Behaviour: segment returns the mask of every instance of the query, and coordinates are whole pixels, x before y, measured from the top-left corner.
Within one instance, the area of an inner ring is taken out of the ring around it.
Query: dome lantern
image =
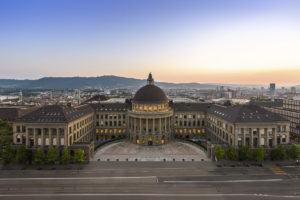
[[[153,85],[154,84],[154,80],[150,71],[147,81],[148,86],[149,85]]]

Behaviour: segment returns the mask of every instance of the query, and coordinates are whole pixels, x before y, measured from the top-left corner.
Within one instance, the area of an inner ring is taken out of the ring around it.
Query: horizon
[[[133,77],[139,79],[144,79],[150,70],[160,82],[185,83],[206,83],[268,85],[273,82],[277,85],[286,86],[300,85],[298,76],[300,72],[300,58],[298,54],[300,50],[300,2],[296,0],[281,1],[277,0],[255,0],[250,2],[246,1],[230,0],[225,2],[220,0],[209,1],[181,0],[145,0],[141,1],[131,0],[96,1],[92,0],[59,0],[43,1],[29,0],[25,2],[20,0],[1,2],[0,17],[5,20],[0,21],[0,25],[4,28],[0,33],[0,66],[1,72],[0,79],[38,79],[44,77],[95,77],[110,74],[122,77]]]
[[[171,81],[157,80],[155,79],[155,75],[153,75],[154,79],[154,82],[163,83],[182,84],[207,84],[223,86],[231,85],[250,86],[254,86],[261,87],[261,86],[265,87],[266,85],[268,88],[270,83],[266,84],[260,83],[232,83],[212,82],[177,82]],[[45,78],[90,78],[109,77],[114,77],[130,79],[144,80],[147,81],[147,77],[145,78],[128,77],[115,75],[103,75],[99,76],[48,76],[36,78],[29,79],[31,78],[20,79],[12,78],[13,79],[0,78],[0,80],[14,80],[21,81],[30,80],[34,81],[35,80],[39,80]],[[278,87],[289,87],[300,86],[300,85],[294,84],[296,85],[282,85],[275,83],[276,85],[276,89],[278,89]]]

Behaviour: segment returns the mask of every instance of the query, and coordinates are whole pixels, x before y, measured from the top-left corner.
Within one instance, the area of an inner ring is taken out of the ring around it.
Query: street
[[[143,162],[138,163],[132,162],[104,162],[98,165],[88,165],[80,170],[0,170],[0,199],[54,199],[58,200],[63,199],[70,199],[74,200],[81,199],[288,199],[292,198],[300,199],[300,168],[292,166],[290,167],[226,167],[218,168],[209,163],[193,162],[177,163]]]

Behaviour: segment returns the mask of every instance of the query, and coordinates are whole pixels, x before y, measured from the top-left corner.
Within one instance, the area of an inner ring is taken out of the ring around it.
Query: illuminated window
[[[121,128],[120,130],[119,128],[118,133],[121,134],[122,132]]]
[[[190,135],[192,132],[192,130],[191,129],[188,130],[189,132]]]
[[[181,128],[179,131],[181,134],[183,132]]]
[[[96,133],[99,133],[99,129],[96,129]]]
[[[178,131],[179,130],[175,129],[175,133],[178,133]]]
[[[201,130],[200,129],[196,130],[199,132],[197,133],[201,133]]]
[[[143,106],[141,104],[139,107],[139,111],[142,111],[143,110]]]
[[[161,144],[164,144],[166,142],[163,140],[161,140]]]
[[[193,133],[195,134],[196,133],[196,129],[193,129]]]
[[[148,139],[148,141],[152,141],[152,136],[149,136]]]
[[[158,105],[158,110],[161,111],[161,105]]]
[[[184,133],[187,133],[187,131],[188,130],[184,129]]]
[[[156,105],[153,107],[154,111],[157,111],[157,106]]]
[[[110,129],[109,131],[110,135],[112,133],[112,129]]]
[[[144,111],[147,111],[147,106],[145,105],[144,107]]]
[[[145,144],[145,140],[143,138],[142,143]]]
[[[159,140],[157,138],[156,140],[156,144],[159,144]]]
[[[101,134],[103,134],[103,129],[100,130]]]
[[[152,106],[149,106],[149,111],[152,112]]]
[[[139,144],[140,142],[140,140],[138,138],[136,141],[136,144]]]
[[[108,130],[106,128],[105,131],[106,135],[108,132]]]
[[[205,133],[205,129],[202,129],[202,133],[204,134]]]
[[[126,132],[126,130],[124,128],[123,131],[124,135]]]

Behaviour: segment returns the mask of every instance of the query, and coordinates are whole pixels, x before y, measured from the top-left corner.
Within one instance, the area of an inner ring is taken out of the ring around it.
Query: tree
[[[294,160],[297,160],[299,157],[300,153],[299,148],[296,144],[292,144],[291,146],[287,151],[287,153],[288,157]]]
[[[267,155],[266,150],[261,146],[255,150],[254,154],[254,158],[256,162],[263,162],[265,158]]]
[[[249,147],[246,145],[247,146],[243,146],[241,150],[239,152],[239,156],[240,160],[244,161],[248,161],[252,159],[252,153]]]
[[[43,151],[40,147],[38,147],[35,154],[34,161],[36,164],[40,164],[44,162],[45,160],[45,155]]]
[[[271,159],[274,160],[284,160],[286,158],[286,154],[285,150],[283,146],[279,145],[277,148],[272,150],[271,153]]]
[[[82,149],[78,149],[78,150],[74,158],[74,161],[77,163],[83,163],[84,161],[84,151],[83,153]]]
[[[217,160],[218,161],[222,160],[225,156],[225,152],[222,148],[221,145],[218,144],[215,149],[214,154]]]
[[[57,160],[57,156],[56,151],[53,146],[51,146],[48,151],[47,153],[46,160],[48,164],[54,164]]]
[[[10,122],[6,121],[4,121],[0,120],[0,148],[1,146],[0,151],[0,157],[4,156],[2,154],[2,149],[3,151],[2,147],[5,147],[11,144],[12,144],[13,140],[13,135],[12,124]]]
[[[234,147],[235,146],[231,146],[227,151],[226,154],[227,152],[227,156],[229,160],[233,160],[234,161],[238,160],[238,153]]]
[[[12,163],[15,157],[15,150],[10,146],[12,145],[8,145],[5,150],[3,154],[3,165],[7,165],[11,163],[11,161]]]
[[[20,146],[18,149],[16,157],[17,162],[20,164],[26,164],[28,162],[29,158],[29,153],[27,149],[26,150],[25,146]]]
[[[70,162],[70,156],[69,152],[67,148],[64,148],[62,152],[61,163],[64,164],[69,164]]]

